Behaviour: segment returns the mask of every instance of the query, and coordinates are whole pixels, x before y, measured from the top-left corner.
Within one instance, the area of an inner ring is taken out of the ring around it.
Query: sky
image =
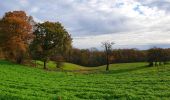
[[[101,49],[101,42],[108,41],[114,42],[115,44],[112,48],[128,48],[147,49],[155,46],[159,47],[168,48],[170,47],[170,0],[0,0],[0,16],[3,17],[4,13],[9,11],[20,10],[24,10],[29,16],[33,16],[35,21],[39,22],[50,21],[56,22],[58,21],[62,23],[63,25],[71,35],[73,39],[73,45],[74,47],[83,49],[95,47]]]

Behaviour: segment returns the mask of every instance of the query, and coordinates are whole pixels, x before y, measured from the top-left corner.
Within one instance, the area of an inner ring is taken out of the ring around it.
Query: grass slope
[[[0,99],[5,100],[7,99],[12,100],[16,99],[16,100],[20,99],[27,100],[57,100],[55,99],[64,100],[68,100],[91,99],[103,99],[107,100],[120,99],[132,99],[137,100],[144,99],[155,100],[159,99],[164,100],[170,100],[170,65],[164,66],[159,67],[161,68],[151,67],[146,67],[144,63],[135,63],[119,64],[115,64],[111,65],[109,72],[104,72],[105,68],[106,67],[102,66],[98,68],[93,68],[102,72],[87,74],[82,74],[67,72],[54,72],[46,71],[36,68],[32,68],[20,65],[13,64],[6,61],[0,61]],[[66,65],[70,70],[75,68],[70,68]]]
[[[76,70],[85,70],[89,68],[78,65],[70,63],[63,63],[61,67],[63,70],[71,71]],[[47,64],[48,69],[51,70],[57,70],[56,65],[56,63],[52,61],[49,61]],[[42,69],[43,67],[43,62],[41,61],[36,61],[37,65],[37,67]],[[34,63],[35,63],[35,62],[34,61]]]

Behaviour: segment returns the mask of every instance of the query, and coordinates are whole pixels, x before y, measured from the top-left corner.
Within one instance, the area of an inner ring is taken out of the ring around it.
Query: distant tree
[[[149,49],[148,52],[148,60],[149,66],[154,66],[155,56],[155,52],[153,48],[151,49]]]
[[[54,61],[56,64],[56,68],[61,68],[63,64],[64,61],[64,57],[61,55],[55,55],[50,58],[50,60]]]
[[[29,21],[30,21],[29,19],[30,17],[26,15],[27,14],[23,11],[12,11],[14,12],[9,12],[5,13],[4,17],[0,20],[0,46],[2,49],[5,55],[5,58],[10,60],[14,60],[18,63],[22,63],[23,61],[24,56],[28,49],[28,45],[30,40],[32,37],[32,27]]]
[[[81,49],[73,48],[72,51],[70,59],[70,62],[73,63],[84,66],[93,67],[94,67],[106,64],[105,61],[106,63],[105,59],[105,55],[103,51],[100,51],[95,48],[89,49],[91,50],[87,49]]]
[[[106,42],[102,42],[102,46],[104,49],[106,61],[106,71],[108,71],[109,70],[109,66],[111,57],[112,49],[112,45],[115,43],[107,41]]]
[[[158,66],[162,64],[163,64],[168,60],[166,51],[164,49],[160,48],[157,48],[155,47],[148,50],[148,58],[149,66]]]
[[[84,65],[80,63],[81,61],[81,50],[76,48],[75,48],[72,49],[71,58],[70,59],[71,63],[79,64],[80,65]]]
[[[42,60],[44,63],[44,69],[48,68],[47,67],[46,64],[50,56],[57,54],[62,54],[67,51],[68,48],[71,47],[71,43],[72,41],[71,37],[61,24],[62,23],[56,22],[47,22],[49,21],[42,23],[38,23],[34,32],[35,37],[33,41],[32,42],[30,47],[34,49],[35,50],[31,51],[36,56],[40,56],[38,57],[33,57],[36,59]]]
[[[162,49],[162,55],[163,55],[161,59],[161,60],[163,64],[167,64],[170,59],[170,50],[169,52],[170,49]]]
[[[88,50],[89,49],[79,49],[73,48],[72,51],[70,58],[70,62],[73,63],[78,64],[84,66],[93,67],[100,66],[106,64],[106,53],[103,51],[97,50],[96,48],[92,48]],[[120,63],[137,62],[146,62],[148,57],[147,56],[147,50],[128,49],[112,49],[109,58],[109,62],[112,63]],[[167,55],[167,59],[170,59],[170,56]],[[168,49],[167,48],[166,52],[167,52],[170,52],[170,48],[169,51],[168,51]],[[170,53],[167,53],[169,54],[170,54]]]
[[[122,63],[133,62],[143,62],[147,61],[147,56],[146,51],[142,50],[132,49],[114,49],[113,52],[114,59],[113,62],[116,63],[121,63],[124,62]]]
[[[98,59],[100,59],[100,56],[99,58],[97,53],[100,52],[96,49],[98,48],[93,48],[95,47],[91,48],[90,48],[89,52],[90,56],[89,55],[89,60],[88,64],[91,66],[95,66],[100,65],[99,63],[101,62],[98,62]]]

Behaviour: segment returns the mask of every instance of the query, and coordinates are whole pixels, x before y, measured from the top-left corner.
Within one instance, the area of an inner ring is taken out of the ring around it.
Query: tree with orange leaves
[[[5,58],[9,60],[16,61],[18,63],[22,63],[24,55],[27,52],[29,40],[31,39],[32,35],[32,27],[30,23],[30,17],[26,15],[27,14],[23,11],[14,11],[12,12],[7,12],[0,21],[0,46],[5,54]]]

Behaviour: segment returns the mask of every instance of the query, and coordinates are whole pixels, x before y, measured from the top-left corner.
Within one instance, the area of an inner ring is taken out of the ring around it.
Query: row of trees
[[[104,51],[98,50],[96,48],[86,49],[79,49],[73,48],[75,49],[72,49],[71,57],[68,57],[71,59],[67,59],[67,61],[81,65],[86,66],[92,67],[103,65],[107,63],[107,61],[106,57],[107,57]],[[134,49],[114,49],[110,51],[109,52],[109,57],[108,59],[109,63],[120,63],[137,62],[142,62],[147,61],[148,57],[147,56],[147,51]]]
[[[49,22],[49,21],[42,23],[36,23],[31,16],[27,16],[25,12],[23,11],[14,11],[12,12],[7,12],[0,21],[0,49],[4,56],[4,58],[9,60],[14,61],[17,63],[23,63],[24,59],[29,59],[40,60],[44,62],[44,69],[46,69],[46,63],[52,55],[65,55],[71,47],[72,39],[70,35],[61,24],[62,23],[56,22]]]
[[[166,49],[158,48],[154,47],[154,48],[148,50],[148,58],[149,66],[157,66],[165,64],[170,60],[170,49]]]
[[[153,66],[155,63],[156,62],[160,62],[160,64],[164,64],[168,61],[170,60],[170,49],[154,48],[152,48],[148,50],[129,49],[114,49],[110,51],[108,60],[110,64],[111,63],[121,63],[138,62],[148,62],[152,65],[149,66]],[[67,60],[67,61],[81,65],[85,66],[89,66],[90,67],[103,65],[107,63],[107,61],[105,51],[101,51],[96,49],[97,48],[92,48],[90,49],[72,49],[71,57],[72,58]],[[159,65],[158,63],[157,65]],[[152,63],[154,64],[151,64]]]
[[[106,64],[106,70],[109,70],[109,64],[112,63],[116,63],[137,62],[141,62],[148,61],[150,66],[165,64],[169,59],[170,61],[170,49],[153,48],[148,50],[126,49],[116,49],[112,50],[112,46],[114,43],[108,41],[106,42],[102,42],[102,46],[104,49],[104,51],[100,51],[95,48],[89,49],[80,49],[72,48],[72,39],[70,35],[62,25],[61,23],[57,22],[51,22],[47,21],[43,23],[36,23],[31,16],[27,16],[25,12],[23,11],[15,11],[11,12],[7,12],[0,20],[0,58],[4,57],[4,58],[9,60],[14,61],[19,64],[24,62],[25,59],[36,60],[40,60],[44,62],[44,69],[48,68],[47,67],[46,64],[48,60],[52,60],[58,62],[62,62],[65,61],[85,66],[98,66]],[[61,63],[57,63],[58,67]]]

